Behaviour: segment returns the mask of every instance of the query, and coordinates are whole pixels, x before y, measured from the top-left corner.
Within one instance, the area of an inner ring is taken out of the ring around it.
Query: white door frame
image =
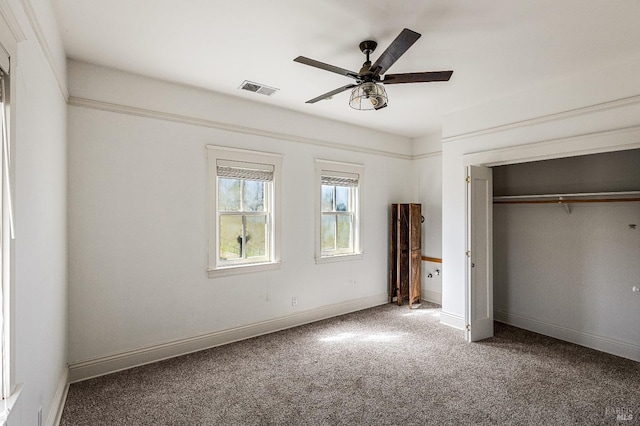
[[[511,147],[467,154],[462,156],[465,173],[469,166],[478,166],[489,167],[550,159],[563,158],[585,155],[620,151],[640,148],[640,128],[634,128],[621,131],[585,135],[581,137],[573,137],[562,140],[555,140],[553,144],[546,142],[515,146]],[[470,290],[470,273],[465,273],[465,324],[472,324],[472,319],[468,308],[475,301],[471,300],[472,294]],[[466,225],[472,219],[468,208],[465,213]],[[465,338],[470,342],[470,333],[465,330]],[[493,247],[488,248],[493,252]],[[493,258],[492,252],[489,258]]]

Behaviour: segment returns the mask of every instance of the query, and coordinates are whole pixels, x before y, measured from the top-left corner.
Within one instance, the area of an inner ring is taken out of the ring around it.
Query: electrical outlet
[[[295,297],[292,297],[292,306],[297,306],[298,302],[297,297],[293,296]]]

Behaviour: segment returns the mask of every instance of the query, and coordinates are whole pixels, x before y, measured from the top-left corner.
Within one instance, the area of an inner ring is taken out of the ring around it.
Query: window
[[[209,265],[208,269],[210,277],[270,269],[279,266],[279,206],[281,155],[212,146],[208,146],[210,196],[209,233]]]
[[[19,392],[12,388],[12,384],[10,371],[11,359],[10,337],[11,331],[10,319],[11,297],[10,285],[11,279],[11,261],[13,233],[13,224],[11,190],[10,178],[11,174],[10,115],[10,83],[8,71],[9,65],[9,58],[0,44],[0,137],[1,141],[0,170],[0,301],[0,353],[1,361],[0,365],[1,389],[3,405],[0,409],[0,420],[6,417]]]
[[[361,191],[364,167],[362,165],[316,160],[316,181],[320,192],[317,197],[316,262],[352,259],[361,257],[362,249],[362,222],[360,210]]]

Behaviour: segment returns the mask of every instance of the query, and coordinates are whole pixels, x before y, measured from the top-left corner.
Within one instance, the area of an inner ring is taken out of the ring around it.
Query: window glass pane
[[[221,215],[219,229],[220,235],[219,240],[220,244],[219,251],[220,259],[223,260],[240,259],[242,255],[242,216],[230,215]]]
[[[346,216],[342,215],[337,217],[337,249],[351,249],[352,245],[351,242],[352,228],[351,226],[352,222],[352,218],[350,215]]]
[[[265,182],[259,181],[245,180],[243,193],[244,199],[244,206],[243,211],[265,211],[264,196]]]
[[[246,258],[259,257],[264,257],[266,254],[266,245],[267,241],[266,232],[266,216],[246,216],[246,233],[245,237],[246,247]]]
[[[323,251],[335,250],[335,241],[336,219],[336,215],[322,215],[321,238],[321,247]]]
[[[241,181],[237,179],[218,178],[218,211],[240,211],[241,204],[240,199]]]
[[[351,188],[347,187],[340,186],[336,186],[336,211],[350,211],[350,194]]]
[[[322,185],[321,204],[321,211],[325,212],[329,212],[334,211],[333,202],[334,186]]]

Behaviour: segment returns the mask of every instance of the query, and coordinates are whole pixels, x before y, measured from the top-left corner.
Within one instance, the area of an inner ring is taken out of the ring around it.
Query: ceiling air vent
[[[267,86],[262,84],[249,81],[245,80],[239,87],[241,89],[265,95],[270,96],[277,92],[279,89]]]

